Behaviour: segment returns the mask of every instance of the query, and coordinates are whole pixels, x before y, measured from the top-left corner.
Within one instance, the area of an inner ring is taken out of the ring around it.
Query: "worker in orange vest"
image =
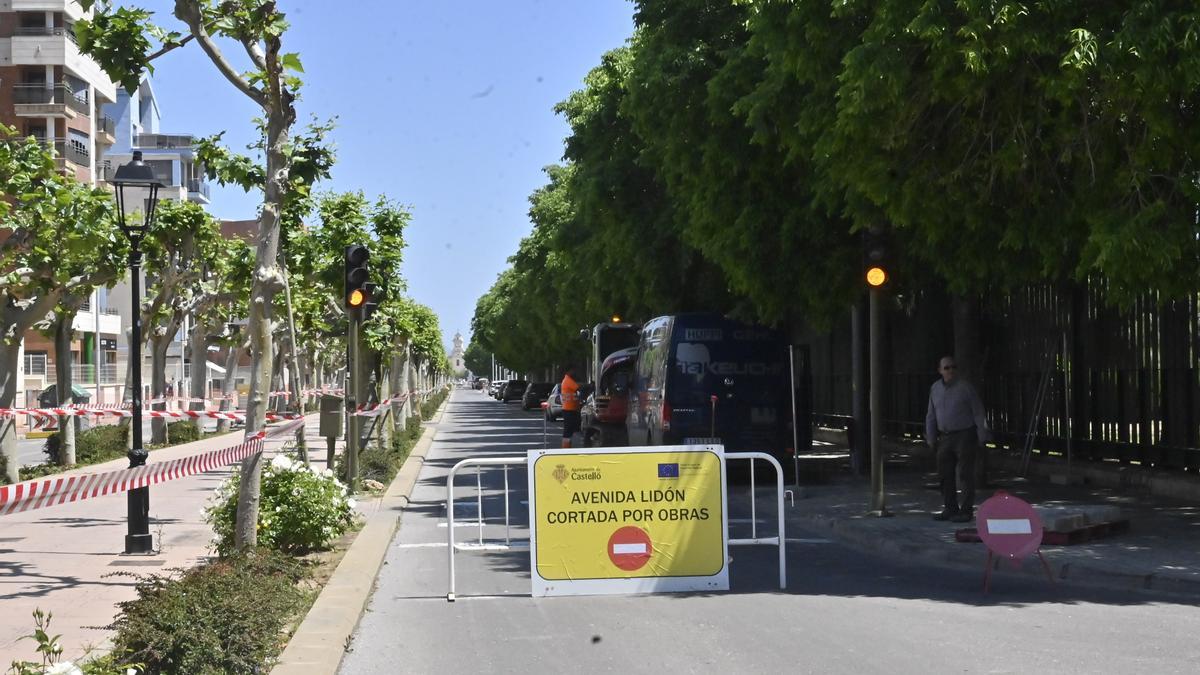
[[[562,400],[563,418],[564,424],[561,448],[571,448],[571,441],[573,434],[581,430],[581,403],[579,399],[579,385],[574,378],[576,369],[572,366],[568,366],[560,385],[560,392]]]

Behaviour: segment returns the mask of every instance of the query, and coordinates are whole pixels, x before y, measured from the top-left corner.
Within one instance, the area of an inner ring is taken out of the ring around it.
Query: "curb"
[[[934,547],[921,543],[904,543],[852,526],[842,519],[819,515],[796,517],[797,522],[825,533],[840,543],[863,552],[888,556],[898,560],[960,570],[979,572],[981,588],[986,559],[986,550],[982,544],[958,544],[954,546]],[[1141,574],[1100,569],[1074,562],[1057,561],[1050,555],[1046,559],[1057,584],[1126,591],[1148,591],[1186,597],[1192,599],[1200,598],[1200,581],[1151,573]],[[1017,569],[1001,563],[999,569],[1004,572],[1000,577],[1015,575],[1044,580],[1044,572],[1036,561],[1026,560]],[[993,585],[998,578],[993,574]]]
[[[401,511],[408,506],[410,496],[436,432],[436,423],[426,428],[388,488],[379,505],[360,532],[309,610],[271,671],[272,675],[308,675],[321,674],[336,675],[348,644],[374,588],[375,581],[399,524]],[[431,420],[440,420],[449,402],[448,397]]]

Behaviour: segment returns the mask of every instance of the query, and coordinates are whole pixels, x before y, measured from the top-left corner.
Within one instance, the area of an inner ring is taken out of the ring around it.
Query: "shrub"
[[[395,475],[397,468],[394,456],[390,452],[374,448],[362,451],[359,455],[359,473],[362,478],[386,483]]]
[[[42,451],[47,457],[46,464],[58,465],[62,464],[62,442],[60,432],[55,432],[47,436],[43,444]]]
[[[432,395],[430,399],[421,405],[421,416],[425,419],[430,419],[450,393],[446,389],[442,389]]]
[[[81,465],[95,464],[125,457],[127,453],[129,426],[123,425],[99,425],[76,434],[76,464]],[[43,450],[47,455],[51,464],[61,464],[59,456],[60,446],[57,433],[48,438]]]
[[[138,598],[120,604],[121,613],[110,628],[117,630],[113,640],[118,652],[126,654],[125,661],[143,663],[147,673],[245,673],[268,672],[270,663],[281,651],[286,626],[307,604],[307,594],[296,586],[308,575],[304,563],[278,554],[264,551],[226,558],[174,575],[135,576]]]
[[[180,444],[195,441],[201,439],[201,433],[192,420],[181,420],[167,424],[166,432],[167,431],[168,444]]]
[[[90,464],[120,458],[126,456],[129,431],[129,426],[125,424],[117,425],[99,425],[76,435],[76,458],[78,464]]]
[[[108,461],[126,456],[129,425],[98,425],[75,434],[76,465],[85,465]],[[60,432],[55,432],[46,438],[42,451],[47,457],[46,464],[59,465],[63,464],[62,451],[62,444]]]
[[[298,553],[325,548],[347,530],[353,521],[355,502],[348,497],[348,490],[327,469],[319,473],[302,463],[294,461],[284,455],[279,455],[263,468],[258,524],[258,541],[261,546],[284,552]],[[216,538],[214,546],[219,555],[228,555],[234,547],[239,475],[235,474],[218,487],[213,498],[205,512],[206,520],[213,527]]]

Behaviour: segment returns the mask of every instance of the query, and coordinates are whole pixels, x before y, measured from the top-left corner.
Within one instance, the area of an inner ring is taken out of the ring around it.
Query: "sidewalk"
[[[126,492],[0,517],[0,625],[0,665],[17,658],[33,660],[35,642],[19,639],[33,631],[34,608],[53,613],[50,634],[60,634],[66,660],[78,658],[89,645],[102,646],[110,635],[105,628],[116,617],[117,603],[135,598],[134,579],[112,573],[148,574],[193,566],[208,558],[212,531],[203,520],[203,509],[214,489],[236,469],[236,465],[150,487],[150,530],[161,552],[147,556],[122,556],[127,525]],[[240,431],[151,452],[149,464],[191,456],[241,443],[243,435]],[[324,469],[325,441],[318,434],[318,416],[310,415],[306,424],[306,437],[313,465]],[[68,473],[98,473],[126,468],[124,459],[75,470]],[[265,451],[270,456],[295,435],[267,439]]]
[[[1023,479],[996,469],[989,477],[994,487],[977,490],[977,506],[1000,488],[1035,505],[1073,512],[1083,507],[1114,506],[1131,522],[1128,532],[1069,546],[1042,546],[1042,550],[1057,580],[1122,589],[1165,591],[1200,599],[1200,504],[1151,496],[1140,490],[1051,484],[1046,478]],[[831,474],[829,484],[802,487],[794,509],[789,509],[789,523],[814,529],[852,547],[920,565],[947,566],[979,570],[981,587],[987,552],[982,543],[956,543],[955,530],[975,525],[932,521],[932,515],[941,509],[940,492],[927,486],[937,480],[928,459],[895,455],[885,469],[886,507],[894,517],[879,518],[866,515],[869,501],[869,480],[850,476],[847,469]],[[993,575],[993,588],[1007,584],[1047,583],[1036,559],[1027,561],[1020,567],[1020,578],[1008,563],[1003,563]],[[824,445],[815,453],[830,456],[843,455],[846,448]]]

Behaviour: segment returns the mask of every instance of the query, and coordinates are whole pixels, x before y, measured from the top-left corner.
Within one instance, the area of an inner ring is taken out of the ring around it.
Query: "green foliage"
[[[110,10],[102,2],[102,9],[107,11],[97,11],[92,19],[77,21],[75,30],[81,51],[89,55],[118,83],[127,91],[136,91],[144,73],[154,71],[148,60],[152,47],[149,38],[155,29],[150,21],[152,13],[138,8],[118,7]],[[82,0],[80,4],[84,7],[85,11],[95,4],[94,0]],[[171,36],[171,40],[177,41],[178,36]]]
[[[127,452],[129,426],[124,424],[98,425],[76,434],[76,459],[77,465],[95,464],[125,457]],[[43,450],[47,455],[49,464],[61,464],[61,457],[51,453],[52,449],[57,450],[57,433],[48,438]]]
[[[60,641],[61,635],[51,635],[49,631],[53,614],[36,608],[33,613],[35,628],[33,633],[22,637],[38,643],[35,650],[40,656],[40,662],[22,661],[16,660],[12,661],[8,673],[12,675],[48,675],[56,673],[80,672],[84,675],[136,675],[144,672],[144,666],[135,663],[121,664],[115,655],[107,654],[96,657],[86,656],[84,661],[77,663],[60,660],[64,649]]]
[[[372,447],[359,453],[359,472],[361,478],[378,481],[386,484],[395,474],[398,468],[395,458],[391,452]]]
[[[556,107],[570,125],[564,166],[548,168],[548,183],[531,197],[532,230],[475,310],[472,341],[512,369],[527,370],[575,359],[571,339],[579,329],[617,311],[633,321],[689,308],[725,312],[771,324],[818,323],[840,315],[862,291],[859,232],[872,226],[888,229],[896,252],[889,290],[902,297],[935,287],[966,295],[1035,282],[1103,277],[1112,297],[1124,302],[1149,289],[1165,297],[1188,297],[1200,289],[1200,230],[1196,223],[1200,142],[1194,110],[1200,102],[1200,12],[1192,3],[940,2],[913,0],[787,2],[779,0],[638,0],[634,35],[627,45],[605,54],[580,89]]]
[[[421,415],[423,419],[430,420],[449,395],[449,391],[443,388],[436,392],[425,402],[421,404]]]
[[[492,355],[482,344],[473,339],[467,346],[464,353],[464,363],[465,367],[477,376],[490,376],[492,364]]]
[[[98,285],[113,283],[124,272],[128,243],[117,227],[113,200],[110,194],[59,175],[47,149],[33,138],[21,138],[15,129],[0,125],[0,192],[9,198],[0,201],[0,215],[9,234],[0,243],[0,336],[11,345],[36,321],[43,320],[64,295],[89,292]],[[10,406],[13,401],[0,401],[1,406]]]
[[[127,454],[128,425],[98,425],[76,434],[76,466],[85,466],[125,458]],[[20,467],[20,480],[27,480],[60,473],[65,470],[62,462],[60,434],[56,431],[45,439],[42,450],[48,459],[39,465]]]
[[[329,470],[319,473],[300,462],[294,461],[283,455],[278,455],[263,470],[258,525],[258,542],[264,547],[288,553],[301,553],[325,548],[348,530],[353,521],[355,504],[344,485],[337,480]],[[237,510],[239,475],[234,475],[225,481],[216,491],[205,512],[206,520],[213,528],[216,536],[214,546],[219,555],[229,555],[234,549],[234,532]]]
[[[167,424],[167,435],[170,444],[174,445],[196,441],[201,439],[202,433],[191,420],[181,420]]]
[[[266,672],[283,647],[285,627],[307,606],[307,595],[298,585],[308,576],[304,563],[279,554],[262,551],[222,559],[173,575],[134,576],[138,598],[120,604],[121,612],[112,626],[116,631],[113,641],[119,653],[129,654],[125,660],[144,663],[146,673],[243,673]]]

